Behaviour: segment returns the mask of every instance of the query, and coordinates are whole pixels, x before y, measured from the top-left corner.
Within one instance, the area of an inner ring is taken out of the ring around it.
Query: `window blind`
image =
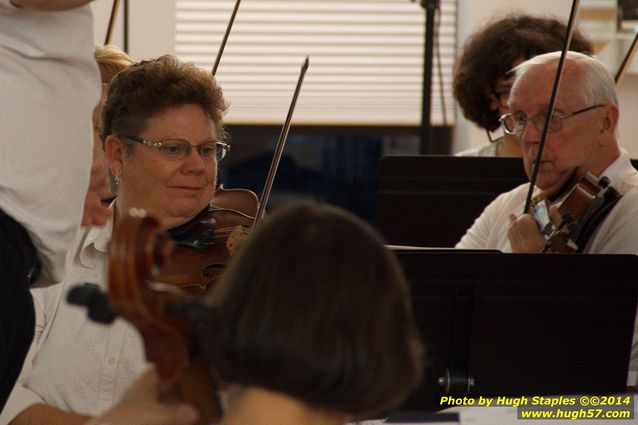
[[[294,115],[294,124],[316,125],[409,126],[421,124],[421,110],[423,61],[423,47],[425,12],[418,1],[398,0],[301,1],[297,0],[243,0],[240,7],[216,76],[230,105],[225,121],[230,124],[281,124],[285,117],[303,60],[308,54],[310,65]],[[210,70],[220,45],[236,0],[176,0],[175,52],[179,58]],[[451,76],[456,44],[456,0],[442,0],[438,31],[442,73],[443,79],[439,79],[436,54],[434,58],[432,89],[432,125],[442,124],[444,114],[449,125],[454,122],[454,110],[451,92]]]

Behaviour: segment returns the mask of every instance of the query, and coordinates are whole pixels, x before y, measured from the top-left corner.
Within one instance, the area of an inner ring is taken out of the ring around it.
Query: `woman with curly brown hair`
[[[191,221],[207,208],[215,194],[218,161],[222,158],[230,147],[224,142],[225,130],[222,120],[226,105],[221,89],[209,72],[168,54],[158,58],[133,64],[118,72],[109,85],[101,117],[100,135],[105,147],[105,153],[116,198],[111,207],[113,214],[104,227],[88,227],[79,232],[72,246],[66,279],[61,283],[45,288],[34,288],[32,293],[36,307],[36,330],[32,348],[20,378],[0,416],[0,424],[22,425],[69,425],[82,423],[110,408],[129,385],[146,368],[142,340],[136,330],[127,323],[118,320],[110,327],[87,321],[86,312],[65,301],[66,291],[79,282],[91,282],[101,288],[107,285],[108,249],[112,230],[131,208],[143,208],[158,218],[164,229],[175,229]]]
[[[469,37],[460,56],[456,61],[454,75],[453,92],[466,118],[486,130],[489,140],[485,145],[459,153],[462,156],[521,156],[520,146],[516,139],[508,135],[493,139],[490,133],[500,128],[499,117],[509,112],[508,103],[509,93],[513,80],[508,74],[511,69],[524,61],[540,54],[561,50],[566,32],[565,24],[553,18],[545,18],[522,14],[508,16],[492,22]],[[571,40],[570,50],[592,55],[593,51],[592,43],[576,29]]]

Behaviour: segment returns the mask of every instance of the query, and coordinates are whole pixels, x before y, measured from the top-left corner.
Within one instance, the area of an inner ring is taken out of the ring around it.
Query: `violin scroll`
[[[132,323],[140,332],[146,346],[147,360],[156,364],[158,374],[163,381],[173,383],[187,366],[189,357],[186,341],[179,326],[171,323],[164,310],[165,303],[179,300],[179,291],[174,288],[167,288],[163,291],[151,284],[150,276],[157,275],[162,265],[169,262],[175,245],[173,241],[161,232],[159,221],[139,210],[132,210],[129,216],[123,218],[114,231],[110,249],[108,301],[111,311]],[[163,352],[167,346],[172,348],[167,352]]]
[[[174,285],[158,283],[152,280],[160,271],[163,266],[171,262],[176,245],[161,229],[159,221],[138,210],[122,218],[113,235],[110,251],[108,303],[112,311],[133,324],[139,331],[143,339],[147,360],[154,363],[160,380],[160,399],[165,400],[182,400],[192,403],[200,411],[201,417],[199,424],[217,423],[221,415],[215,383],[195,343],[193,324],[170,313],[172,305],[181,303],[191,297]]]

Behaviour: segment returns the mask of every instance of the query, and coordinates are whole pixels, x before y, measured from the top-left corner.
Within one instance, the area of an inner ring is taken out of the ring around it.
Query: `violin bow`
[[[236,0],[236,2],[228,24],[221,44],[214,64],[212,70],[212,75],[215,76],[218,68],[228,39],[238,10],[241,2],[241,0]]]
[[[573,0],[572,7],[570,13],[566,34],[558,65],[550,99],[537,154],[530,179],[530,184],[526,199],[523,213],[528,213],[531,203],[533,193],[539,169],[544,148],[548,134],[550,120],[553,114],[564,65],[575,27],[575,23],[579,0]]]
[[[274,156],[267,176],[257,212],[253,224],[252,231],[256,228],[257,224],[263,217],[272,187],[275,176],[283,151],[288,135],[291,123],[292,117],[304,78],[309,65],[309,57],[306,57],[301,67],[301,69],[291,103],[289,108],[288,113],[280,134]]]
[[[638,45],[638,31],[636,31],[634,38],[631,45],[620,66],[616,74],[614,80],[617,87],[623,79],[625,72],[632,60],[636,52]]]
[[[120,0],[114,0],[113,3],[106,35],[105,38],[104,45],[108,45],[110,43],[112,36],[113,31],[115,24],[116,16],[119,9]]]

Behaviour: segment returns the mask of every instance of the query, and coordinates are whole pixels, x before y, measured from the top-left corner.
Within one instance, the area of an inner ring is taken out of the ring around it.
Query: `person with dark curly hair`
[[[538,55],[562,49],[567,25],[555,19],[522,14],[509,16],[493,21],[469,37],[460,56],[455,63],[453,92],[466,118],[486,130],[490,142],[481,147],[457,153],[462,156],[521,156],[521,150],[518,140],[506,134],[493,140],[490,133],[500,128],[499,117],[509,112],[508,100],[513,78],[508,73],[513,68],[524,61]],[[571,41],[570,50],[592,55],[594,46],[582,33],[576,30]]]

